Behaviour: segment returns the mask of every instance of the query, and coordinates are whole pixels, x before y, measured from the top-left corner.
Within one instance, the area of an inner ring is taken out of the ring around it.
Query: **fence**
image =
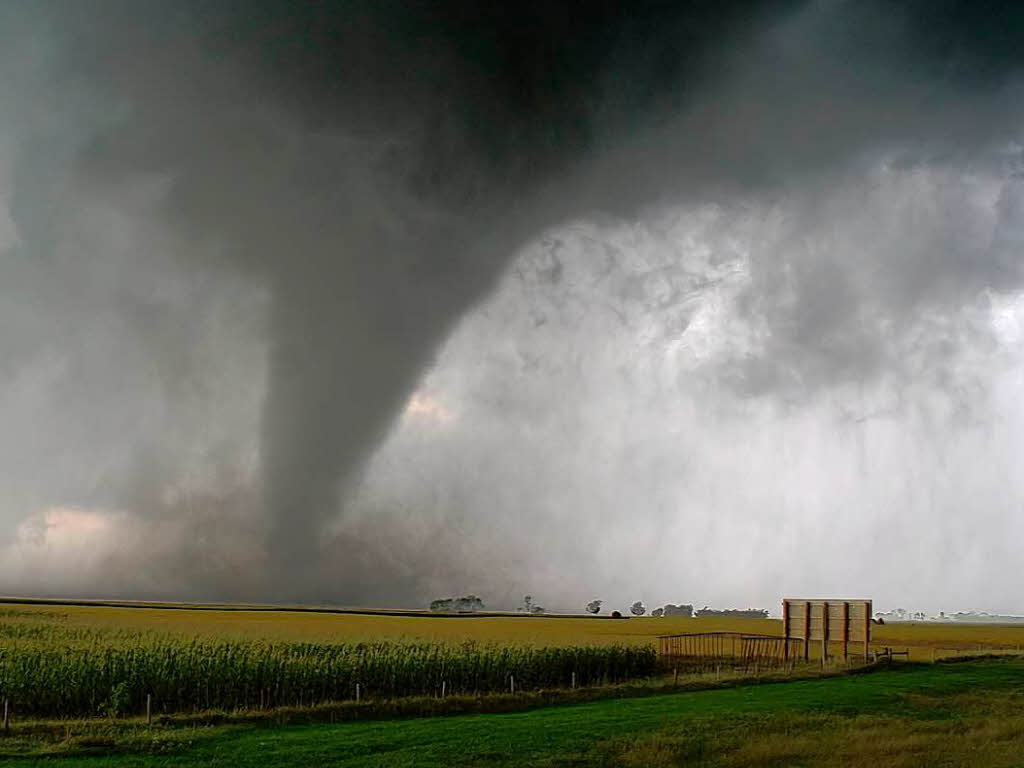
[[[746,634],[731,632],[709,632],[664,636],[658,636],[659,656],[664,660],[676,662],[681,661],[697,665],[730,664],[741,665],[745,668],[753,666],[769,668],[783,665],[797,656],[795,651],[802,643],[798,640],[779,636]]]

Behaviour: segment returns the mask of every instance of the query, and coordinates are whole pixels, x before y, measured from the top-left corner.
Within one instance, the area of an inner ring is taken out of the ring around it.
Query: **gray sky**
[[[549,607],[576,610],[590,599],[772,607],[783,594],[868,596],[881,607],[1024,611],[1013,577],[1024,532],[1024,482],[1018,479],[1024,349],[1022,84],[1013,10],[964,4],[768,3],[756,12],[712,5],[596,4],[586,12],[551,5],[196,3],[34,3],[0,2],[0,288],[0,592],[418,605],[433,597],[475,591],[497,608],[530,593]]]

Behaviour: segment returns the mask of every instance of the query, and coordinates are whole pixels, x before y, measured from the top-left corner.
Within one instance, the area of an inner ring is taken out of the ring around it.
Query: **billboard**
[[[848,658],[851,643],[856,645],[867,660],[871,629],[872,600],[859,599],[787,599],[782,602],[783,635],[787,638],[801,640],[804,659],[809,659],[811,643],[820,643],[822,662],[828,658],[830,645],[841,645],[843,659]],[[785,649],[788,656],[790,646],[787,642]]]

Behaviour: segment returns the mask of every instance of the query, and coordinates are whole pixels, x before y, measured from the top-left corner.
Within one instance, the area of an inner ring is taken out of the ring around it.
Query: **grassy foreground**
[[[164,754],[108,754],[46,759],[44,764],[58,768],[127,768],[131,766],[231,766],[235,768],[304,765],[357,766],[562,766],[775,765],[896,766],[1024,766],[1024,659],[1005,659],[929,665],[908,665],[868,674],[596,702],[515,713],[287,727],[236,726],[182,731],[153,742],[153,749]],[[43,764],[39,756],[12,760],[13,764]]]

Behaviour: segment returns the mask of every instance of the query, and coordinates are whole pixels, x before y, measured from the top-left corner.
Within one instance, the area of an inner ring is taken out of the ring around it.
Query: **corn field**
[[[357,683],[362,697],[385,698],[449,694],[470,694],[509,691],[513,684],[518,691],[564,686],[618,682],[655,673],[658,658],[652,647],[597,646],[542,648],[466,644],[452,645],[417,643],[310,643],[180,638],[139,633],[62,629],[51,626],[0,625],[0,697],[8,698],[21,716],[75,716],[136,714],[145,711],[147,694],[152,697],[153,712],[185,712],[212,709],[228,710],[307,705],[355,698]]]

